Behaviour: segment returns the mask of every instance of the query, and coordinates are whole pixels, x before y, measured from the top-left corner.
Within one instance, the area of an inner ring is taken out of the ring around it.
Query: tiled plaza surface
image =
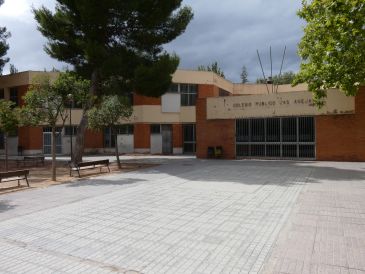
[[[363,273],[365,267],[365,163],[327,163],[272,161],[206,161],[189,158],[161,159],[161,166],[129,173],[107,175],[42,189],[24,191],[0,196],[0,273],[325,273]]]

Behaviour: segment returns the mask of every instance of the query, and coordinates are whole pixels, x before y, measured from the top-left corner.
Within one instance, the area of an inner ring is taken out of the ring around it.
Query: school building
[[[251,158],[347,161],[365,161],[365,87],[361,87],[356,97],[346,97],[337,89],[329,90],[325,106],[319,110],[314,104],[305,84],[292,87],[290,85],[268,86],[261,84],[235,84],[211,72],[183,70],[177,70],[173,76],[173,83],[168,91],[159,98],[152,98],[139,95],[135,93],[131,96],[134,111],[131,118],[118,128],[117,137],[117,145],[109,127],[102,132],[87,130],[85,137],[85,152],[91,154],[112,153],[116,144],[122,153],[177,154],[195,154],[199,158],[208,158],[217,147],[222,151],[221,157],[227,159]],[[9,138],[9,155],[28,154],[51,154],[51,135],[50,128],[43,126],[37,127],[22,127]],[[0,98],[11,100],[20,106],[24,104],[22,99],[34,76],[45,73],[56,79],[57,73],[27,71],[9,75],[0,76]],[[72,108],[72,120],[66,122],[65,128],[60,128],[56,146],[58,154],[69,155],[71,140],[75,145],[75,133],[82,114],[81,109]],[[3,135],[0,133],[0,154],[3,149]]]

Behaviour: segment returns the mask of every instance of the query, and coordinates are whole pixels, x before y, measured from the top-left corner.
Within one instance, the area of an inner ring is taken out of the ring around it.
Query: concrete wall
[[[150,145],[151,143],[150,152],[152,154],[162,154],[162,135],[160,134],[151,134],[150,137]]]

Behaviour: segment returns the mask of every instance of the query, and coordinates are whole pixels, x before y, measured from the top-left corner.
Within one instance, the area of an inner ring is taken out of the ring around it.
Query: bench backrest
[[[98,160],[94,161],[80,162],[76,165],[79,167],[83,167],[95,165],[108,165],[109,163],[109,159],[105,159],[107,160]]]
[[[12,177],[21,176],[29,175],[29,170],[16,170],[16,171],[0,172],[0,178],[8,178]]]

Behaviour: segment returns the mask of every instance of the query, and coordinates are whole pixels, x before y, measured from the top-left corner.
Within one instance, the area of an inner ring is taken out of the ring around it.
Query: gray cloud
[[[300,7],[301,0],[253,0],[249,1],[237,0],[222,1],[218,0],[185,0],[184,4],[191,6],[194,12],[194,18],[184,34],[171,43],[164,46],[168,52],[176,52],[181,58],[180,68],[193,69],[200,65],[206,65],[216,60],[224,71],[228,79],[237,82],[243,65],[248,68],[249,80],[254,81],[257,77],[261,77],[261,70],[257,59],[256,48],[260,51],[266,74],[270,72],[269,51],[269,46],[272,45],[273,55],[273,63],[274,73],[278,73],[280,66],[282,52],[286,44],[287,53],[283,71],[291,70],[296,71],[299,65],[299,59],[297,55],[297,45],[302,35],[302,23],[295,13]],[[36,25],[30,10],[31,5],[38,7],[43,4],[53,9],[55,0],[22,0],[23,5],[27,5],[26,15],[18,16],[1,18],[0,25],[5,25],[12,33],[12,37],[9,41],[10,46],[9,55],[11,59],[10,63],[14,64],[20,70],[39,70],[57,68],[61,68],[67,65],[51,58],[42,50],[46,41],[36,29]],[[9,66],[4,69],[5,74]]]

